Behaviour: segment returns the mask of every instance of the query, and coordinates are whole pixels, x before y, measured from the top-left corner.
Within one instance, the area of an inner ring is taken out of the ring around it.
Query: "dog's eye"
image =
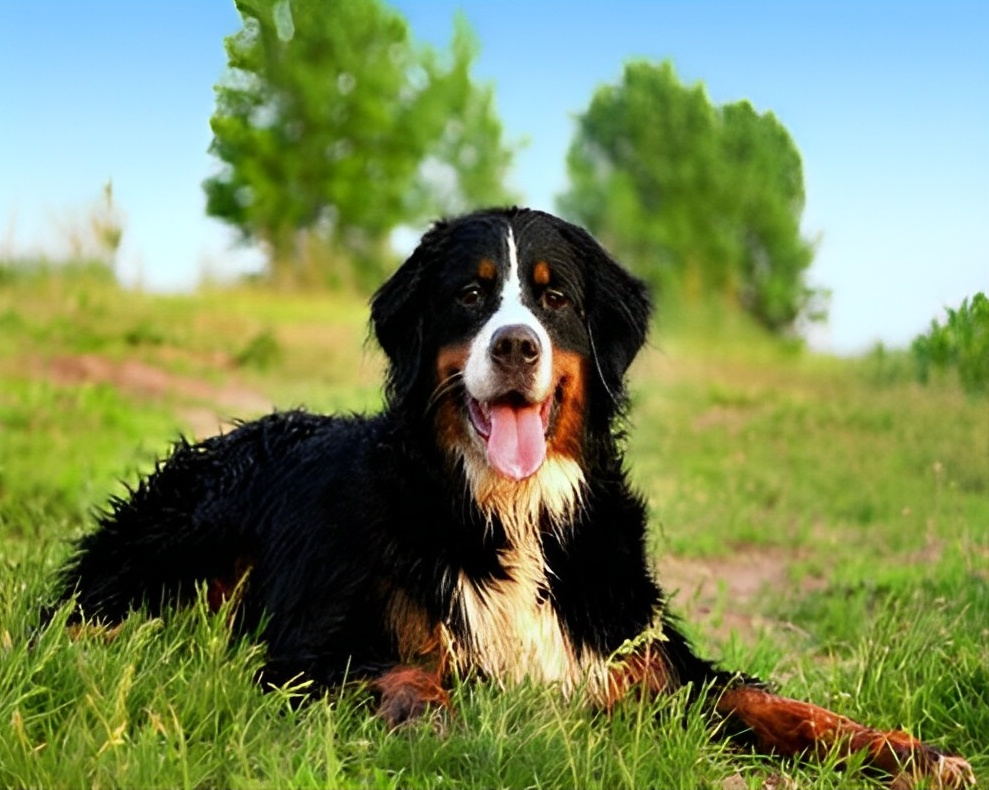
[[[546,309],[553,310],[558,310],[571,304],[571,300],[563,293],[557,290],[548,288],[543,293],[541,299],[543,305]]]
[[[475,284],[471,284],[461,289],[458,298],[462,305],[469,306],[474,306],[481,300],[482,292],[479,286]]]

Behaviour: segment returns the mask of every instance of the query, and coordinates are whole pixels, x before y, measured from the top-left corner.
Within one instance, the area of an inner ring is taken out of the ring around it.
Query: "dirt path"
[[[665,556],[658,561],[658,577],[665,591],[673,597],[673,608],[690,622],[698,624],[717,641],[726,640],[733,630],[744,640],[754,639],[757,630],[771,623],[771,619],[759,612],[759,601],[770,591],[791,590],[793,585],[788,576],[789,564],[799,557],[795,551],[776,548],[744,547],[722,557],[696,558]],[[815,584],[809,579],[803,586],[810,588]]]
[[[54,357],[40,364],[40,373],[60,385],[76,385],[86,383],[108,383],[123,393],[141,399],[155,400],[170,399],[180,402],[175,414],[185,423],[196,438],[204,438],[231,424],[232,418],[253,416],[272,410],[271,401],[263,395],[238,383],[234,375],[228,373],[222,386],[198,378],[177,374],[137,360],[115,360],[93,354],[78,355]]]

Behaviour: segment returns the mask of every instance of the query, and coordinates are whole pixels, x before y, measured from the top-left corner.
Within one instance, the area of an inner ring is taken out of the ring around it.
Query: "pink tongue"
[[[490,433],[487,440],[487,454],[490,464],[503,475],[512,479],[521,480],[535,473],[545,458],[546,448],[539,404],[517,408],[506,405],[495,405],[491,407],[490,422]]]

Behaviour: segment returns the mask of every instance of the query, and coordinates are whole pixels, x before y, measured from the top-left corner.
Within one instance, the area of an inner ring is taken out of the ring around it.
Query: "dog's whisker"
[[[463,379],[463,373],[458,371],[441,380],[434,389],[427,401],[424,413],[427,414],[433,409],[442,398],[460,386]]]

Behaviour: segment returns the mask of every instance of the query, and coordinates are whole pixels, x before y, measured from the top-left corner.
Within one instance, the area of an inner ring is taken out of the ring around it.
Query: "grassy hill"
[[[297,710],[291,690],[262,696],[249,680],[262,655],[250,642],[227,644],[225,620],[197,608],[160,621],[132,616],[115,640],[95,633],[73,640],[58,624],[36,635],[36,616],[72,538],[92,527],[91,511],[149,470],[179,432],[202,438],[237,418],[302,404],[316,410],[375,409],[383,361],[367,336],[366,309],[358,298],[329,294],[273,294],[242,288],[168,297],[127,291],[86,269],[47,272],[0,271],[0,786],[444,787],[781,787],[780,770],[803,787],[864,787],[873,781],[862,774],[734,754],[708,737],[705,720],[679,697],[655,703],[630,702],[607,719],[540,689],[500,691],[476,684],[456,690],[457,716],[388,735],[357,692]],[[701,648],[727,665],[775,679],[786,694],[811,699],[878,726],[899,727],[970,757],[983,780],[989,771],[989,406],[944,383],[926,388],[878,369],[876,360],[847,360],[798,352],[729,316],[717,334],[682,316],[661,325],[631,373],[634,405],[628,452],[632,476],[652,505],[651,545],[661,577]]]

